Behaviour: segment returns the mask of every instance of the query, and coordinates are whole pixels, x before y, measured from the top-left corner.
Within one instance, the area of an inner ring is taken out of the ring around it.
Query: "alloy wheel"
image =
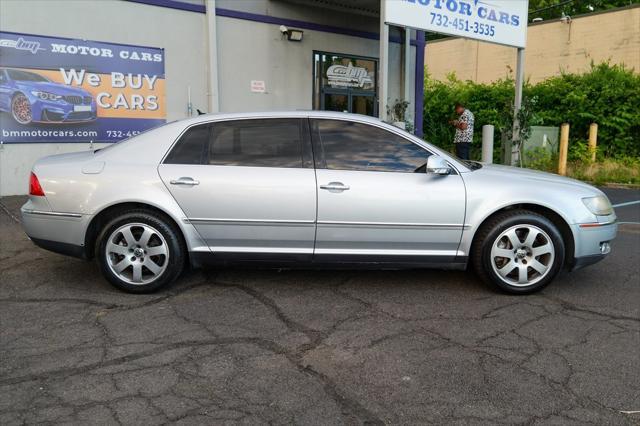
[[[30,103],[27,97],[22,94],[18,94],[12,101],[12,113],[13,117],[18,123],[23,124],[29,124],[32,120],[32,111]]]
[[[111,233],[106,243],[105,252],[107,264],[113,273],[125,282],[135,285],[149,284],[159,278],[167,268],[169,257],[169,249],[165,239],[159,231],[149,225],[141,223],[133,223],[121,226]]]
[[[524,287],[532,285],[543,279],[551,270],[554,262],[555,254],[554,245],[549,235],[537,226],[525,224],[513,226],[502,232],[494,242],[491,249],[491,264],[495,273],[507,284],[518,287]]]

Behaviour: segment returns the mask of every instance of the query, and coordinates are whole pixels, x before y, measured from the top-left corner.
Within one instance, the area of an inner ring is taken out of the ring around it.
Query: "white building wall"
[[[207,112],[207,88],[206,19],[204,14],[119,0],[33,0],[11,1],[1,0],[0,28],[5,31],[165,48],[166,105],[168,121],[185,118],[187,114],[187,90],[190,85],[193,107]],[[220,16],[216,18],[217,28],[220,108],[221,112],[297,109],[311,109],[313,93],[313,50],[377,58],[379,54],[378,40],[305,29],[303,42],[291,42],[282,37],[278,25]],[[282,1],[266,0],[217,0],[217,7],[373,33],[378,32],[378,18]],[[42,156],[88,149],[92,148],[89,143],[48,143],[44,144],[0,144],[0,196],[22,194],[28,192],[28,175],[33,163]],[[389,101],[402,97],[402,44],[391,42],[389,52],[390,58]],[[250,80],[265,80],[267,94],[251,93]],[[415,48],[412,48],[411,77],[409,83],[413,95],[414,81]],[[103,144],[95,144],[93,148],[99,148]]]
[[[166,100],[168,121],[184,118],[187,114],[187,86],[192,87],[192,101],[194,105],[207,105],[206,90],[207,86],[204,14],[115,0],[30,0],[10,1],[0,0],[0,28],[4,31],[63,37],[164,48],[165,52]],[[0,196],[28,193],[28,176],[33,163],[40,157],[53,154],[89,149],[89,143],[45,143],[39,144],[3,144],[0,148]]]
[[[278,24],[264,23],[219,16],[217,20],[220,108],[224,111],[251,111],[275,109],[311,109],[313,96],[313,50],[343,54],[379,58],[379,43],[377,39],[339,34],[302,28],[304,35],[302,42],[289,42],[280,32]],[[302,0],[216,0],[216,7],[258,15],[288,19],[372,34],[379,33],[379,17],[371,14],[355,13],[351,10],[332,7],[330,2],[323,8],[321,2],[306,2]],[[403,98],[402,77],[402,45],[398,43],[389,43],[389,101]],[[250,92],[250,80],[265,80],[267,93],[259,94]],[[411,52],[410,93],[414,93],[415,46]],[[399,39],[402,32],[396,31],[394,35]]]
[[[223,17],[217,17],[218,33],[219,93],[221,110],[230,112],[299,109],[311,109],[313,96],[313,50],[377,58],[379,53],[378,41],[364,38],[310,30],[304,30],[303,42],[289,42],[280,32],[278,25],[262,23]],[[402,61],[402,44],[391,43],[389,49],[390,61],[389,92],[391,101],[403,96],[401,67]],[[251,80],[265,80],[266,93],[252,93],[250,89]],[[411,92],[413,95],[413,79],[414,73],[412,68]]]

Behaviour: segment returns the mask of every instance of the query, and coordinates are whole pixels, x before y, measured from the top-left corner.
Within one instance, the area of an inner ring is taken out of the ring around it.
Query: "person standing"
[[[460,117],[456,120],[451,120],[450,124],[456,128],[455,133],[454,144],[456,148],[456,154],[460,159],[469,160],[469,156],[470,146],[473,140],[474,124],[474,116],[472,112],[466,108],[462,103],[459,102],[455,104],[455,112]]]

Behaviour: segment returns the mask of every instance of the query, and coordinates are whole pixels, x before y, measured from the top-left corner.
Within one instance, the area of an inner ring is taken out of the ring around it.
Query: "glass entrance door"
[[[355,113],[373,116],[377,116],[377,86],[375,70],[378,68],[376,59],[341,55],[323,52],[314,52],[314,109]]]

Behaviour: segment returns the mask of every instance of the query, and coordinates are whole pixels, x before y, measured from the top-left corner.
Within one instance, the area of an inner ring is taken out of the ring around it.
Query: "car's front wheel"
[[[479,229],[472,251],[472,261],[478,275],[486,282],[495,286],[504,291],[515,294],[526,294],[541,290],[552,281],[561,269],[564,262],[565,248],[562,236],[555,225],[547,218],[534,212],[523,210],[514,210],[502,213],[491,219]]]
[[[33,119],[32,115],[32,111],[31,104],[28,98],[22,93],[17,93],[13,98],[11,104],[11,110],[12,116],[14,120],[21,124],[25,125],[31,123]]]
[[[154,213],[144,210],[136,210],[119,215],[111,220],[103,229],[98,239],[97,256],[102,272],[106,279],[118,288],[131,293],[149,293],[169,284],[179,276],[185,263],[186,249],[175,226],[166,219]]]

